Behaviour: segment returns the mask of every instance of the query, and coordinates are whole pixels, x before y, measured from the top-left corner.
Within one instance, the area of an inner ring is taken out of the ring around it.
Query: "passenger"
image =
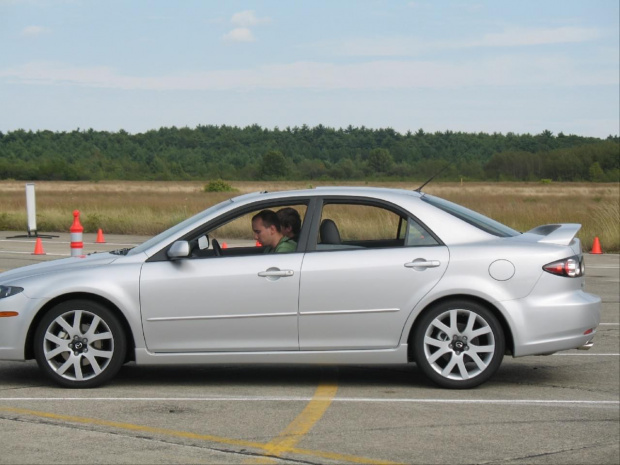
[[[263,210],[255,215],[252,219],[252,228],[254,235],[254,239],[264,246],[266,246],[264,253],[279,253],[292,252],[296,251],[297,243],[288,237],[283,235],[280,228],[280,223],[277,214],[271,210]]]
[[[287,237],[298,243],[299,241],[299,236],[301,228],[301,218],[297,210],[290,207],[286,207],[279,210],[277,214],[280,224],[282,234]]]

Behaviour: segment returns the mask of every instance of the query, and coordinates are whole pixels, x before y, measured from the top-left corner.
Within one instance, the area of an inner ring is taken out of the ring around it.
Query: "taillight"
[[[543,270],[555,275],[574,278],[585,275],[585,265],[582,257],[576,256],[571,257],[556,261],[543,266]]]

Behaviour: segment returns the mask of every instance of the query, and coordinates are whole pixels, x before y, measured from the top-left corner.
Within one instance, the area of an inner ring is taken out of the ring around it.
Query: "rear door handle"
[[[421,259],[416,259],[411,262],[405,263],[404,266],[408,268],[412,268],[418,270],[423,270],[427,268],[434,268],[440,266],[440,261],[436,260],[427,260],[419,258]]]
[[[294,275],[294,271],[292,270],[281,270],[277,268],[270,268],[265,271],[262,271],[258,273],[259,278],[260,277],[275,278],[284,277],[289,277]]]

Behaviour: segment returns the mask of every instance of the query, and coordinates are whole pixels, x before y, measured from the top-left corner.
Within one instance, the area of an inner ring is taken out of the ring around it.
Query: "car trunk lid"
[[[564,223],[560,224],[552,224],[542,225],[532,229],[522,234],[518,239],[523,240],[547,244],[553,244],[571,247],[575,254],[581,254],[581,245],[579,239],[575,236],[581,228],[581,224],[571,223]]]

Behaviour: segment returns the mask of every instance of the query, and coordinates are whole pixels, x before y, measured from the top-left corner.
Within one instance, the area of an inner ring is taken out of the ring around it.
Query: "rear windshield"
[[[500,237],[512,237],[522,234],[505,225],[476,212],[459,205],[440,198],[427,195],[425,195],[420,199],[476,227],[490,234]]]

